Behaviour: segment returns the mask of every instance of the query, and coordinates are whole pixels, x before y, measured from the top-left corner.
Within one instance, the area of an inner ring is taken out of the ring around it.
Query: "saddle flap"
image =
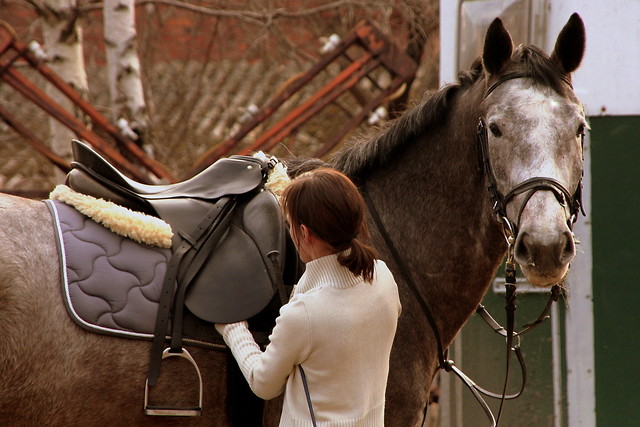
[[[279,204],[274,195],[268,191],[262,191],[246,203],[239,206],[228,230],[211,253],[200,271],[189,286],[185,300],[185,304],[192,313],[203,320],[215,323],[229,323],[248,319],[263,310],[271,301],[276,291],[275,284],[281,279],[286,247],[286,232]]]

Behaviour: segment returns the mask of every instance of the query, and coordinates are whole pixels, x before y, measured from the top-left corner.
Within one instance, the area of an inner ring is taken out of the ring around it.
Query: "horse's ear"
[[[573,13],[565,25],[559,35],[552,53],[550,57],[559,64],[564,72],[568,74],[576,70],[580,64],[584,55],[586,42],[586,33],[584,24],[578,13]]]
[[[485,38],[482,60],[485,70],[490,74],[497,74],[500,70],[511,57],[513,49],[513,43],[510,34],[505,28],[501,19],[497,17],[491,24],[488,29]]]

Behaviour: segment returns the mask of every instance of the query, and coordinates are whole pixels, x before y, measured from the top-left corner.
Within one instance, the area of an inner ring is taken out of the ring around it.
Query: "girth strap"
[[[228,228],[230,222],[232,217],[231,213],[235,207],[236,199],[232,199],[223,202],[224,204],[212,223],[205,236],[192,246],[196,253],[192,261],[187,265],[181,267],[182,272],[179,276],[178,281],[178,286],[174,300],[174,307],[172,320],[171,343],[171,352],[178,353],[182,351],[182,327],[186,293],[188,288],[203,266]],[[213,206],[218,210],[217,204]]]

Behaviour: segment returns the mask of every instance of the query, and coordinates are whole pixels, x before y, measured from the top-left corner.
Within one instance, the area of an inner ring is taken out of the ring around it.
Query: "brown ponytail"
[[[340,252],[338,262],[357,276],[362,276],[365,281],[372,282],[374,273],[375,251],[368,243],[369,233],[365,218],[365,205],[362,197],[350,179],[338,171],[327,168],[320,168],[304,174],[293,180],[282,195],[283,210],[293,226],[306,225],[311,232],[331,246],[336,252]]]

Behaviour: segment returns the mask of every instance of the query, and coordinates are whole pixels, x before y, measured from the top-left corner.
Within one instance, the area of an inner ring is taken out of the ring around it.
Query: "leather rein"
[[[560,284],[556,284],[551,288],[550,295],[546,305],[539,316],[534,320],[525,324],[521,331],[515,332],[516,288],[516,264],[514,260],[514,248],[521,216],[528,202],[535,192],[542,190],[551,191],[562,206],[568,206],[570,215],[567,221],[570,230],[576,220],[579,212],[585,213],[582,207],[582,182],[579,183],[575,193],[571,194],[558,180],[548,177],[536,177],[528,179],[517,185],[505,195],[499,191],[489,156],[487,127],[481,116],[477,129],[478,142],[480,147],[481,164],[491,198],[492,208],[502,226],[503,232],[508,245],[505,269],[506,328],[500,325],[480,303],[475,312],[497,333],[506,339],[506,369],[503,389],[501,393],[491,392],[479,386],[455,365],[454,361],[448,358],[448,349],[444,349],[441,336],[435,319],[428,303],[419,291],[413,277],[391,239],[366,188],[366,181],[362,181],[362,192],[370,214],[405,282],[418,302],[434,334],[436,340],[439,369],[456,374],[466,385],[481,406],[493,427],[497,426],[502,412],[504,401],[514,399],[520,396],[524,390],[527,380],[527,372],[520,345],[520,337],[550,317],[549,313],[553,303],[557,301],[561,292]],[[513,394],[506,394],[510,365],[510,355],[513,350],[521,367],[522,378],[520,390]],[[517,196],[526,192],[515,223],[508,219],[506,212],[507,205]],[[531,77],[524,73],[512,73],[502,77],[487,89],[483,99],[490,95],[499,85],[511,79]],[[482,395],[501,400],[497,419]],[[571,87],[569,80],[562,79]]]

